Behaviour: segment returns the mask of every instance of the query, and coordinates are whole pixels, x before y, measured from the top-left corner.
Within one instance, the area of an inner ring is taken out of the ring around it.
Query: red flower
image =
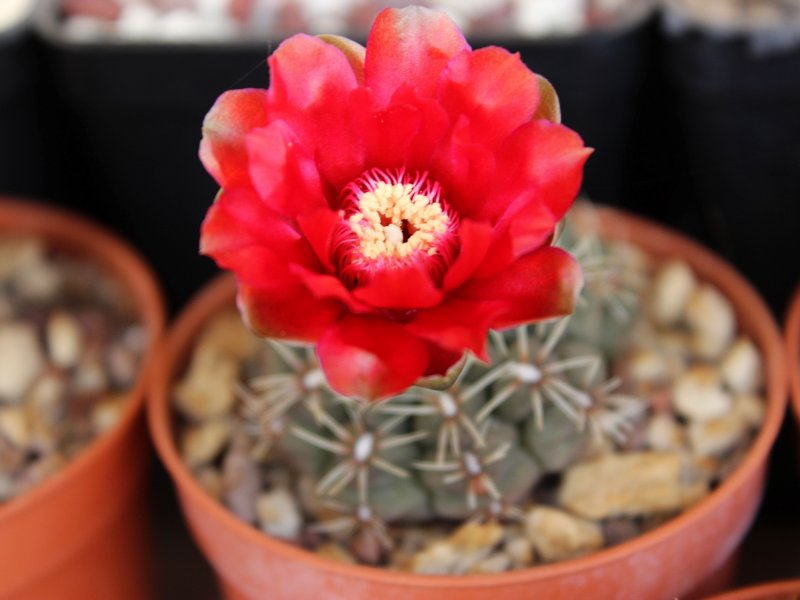
[[[568,254],[549,245],[554,227],[570,206],[578,190],[588,151],[577,134],[557,123],[557,103],[549,85],[528,70],[518,56],[495,46],[472,51],[455,25],[442,14],[415,7],[381,12],[370,33],[366,48],[340,37],[296,35],[283,43],[269,59],[271,88],[229,91],[220,97],[204,121],[200,157],[222,189],[203,224],[201,250],[238,276],[240,309],[251,327],[262,335],[314,342],[329,384],[342,394],[374,399],[400,392],[423,376],[445,373],[468,349],[483,358],[488,330],[570,313],[582,281],[580,269]]]

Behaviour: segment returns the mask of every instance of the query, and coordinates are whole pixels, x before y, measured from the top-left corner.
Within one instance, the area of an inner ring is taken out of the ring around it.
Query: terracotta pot
[[[764,487],[766,459],[784,415],[787,386],[786,366],[781,338],[773,320],[759,296],[731,267],[695,243],[655,224],[608,209],[601,211],[603,235],[633,242],[655,255],[680,257],[689,261],[702,278],[714,283],[732,300],[742,329],[750,334],[763,352],[766,368],[768,406],[764,425],[739,468],[709,497],[670,522],[631,541],[577,560],[496,575],[455,576],[422,576],[332,562],[307,551],[268,537],[241,521],[203,491],[181,459],[175,445],[173,415],[169,405],[170,389],[188,360],[194,339],[211,316],[234,302],[234,281],[227,275],[219,278],[200,293],[178,319],[159,355],[148,400],[148,419],[158,452],[172,476],[193,534],[215,569],[229,600],[311,598],[339,599],[424,600],[455,598],[462,600],[496,600],[540,597],[551,600],[583,598],[673,598],[686,593],[726,562],[752,522]]]
[[[769,583],[728,592],[708,599],[709,600],[800,600],[800,579]]]
[[[794,295],[789,308],[785,329],[785,334],[789,373],[791,384],[791,402],[795,417],[800,424],[800,288],[799,286]]]
[[[146,469],[150,458],[143,415],[146,374],[153,366],[154,352],[148,349],[144,354],[140,373],[118,424],[95,441],[63,469],[29,492],[0,505],[0,599],[5,600],[140,600],[151,597],[144,489]],[[154,349],[164,331],[164,305],[158,288],[148,268],[128,246],[105,230],[79,217],[34,203],[2,199],[0,203],[0,232],[28,233],[43,237],[51,247],[99,264],[120,282],[132,300],[150,338],[150,348]]]

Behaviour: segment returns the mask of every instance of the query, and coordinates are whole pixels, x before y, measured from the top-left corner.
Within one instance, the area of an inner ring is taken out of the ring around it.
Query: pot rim
[[[144,408],[144,400],[150,372],[154,366],[159,346],[165,330],[165,305],[161,291],[152,272],[140,255],[119,237],[106,228],[72,212],[36,201],[0,196],[0,235],[6,232],[41,236],[48,248],[54,247],[94,261],[126,290],[134,301],[138,322],[147,329],[148,343],[142,357],[134,387],[127,392],[128,398],[118,422],[91,442],[62,468],[29,491],[0,504],[0,527],[26,511],[34,511],[72,481],[91,469],[108,449],[120,443],[135,425]]]
[[[209,316],[232,304],[235,278],[230,274],[222,274],[199,293],[184,309],[163,341],[155,368],[151,373],[147,410],[148,422],[157,451],[180,493],[191,498],[201,510],[242,539],[286,558],[305,563],[310,567],[330,573],[398,586],[422,586],[435,589],[451,589],[478,588],[551,579],[629,557],[674,535],[715,512],[730,490],[743,486],[764,464],[781,425],[785,410],[788,386],[783,342],[772,316],[764,303],[749,283],[722,259],[692,240],[653,222],[606,207],[597,208],[603,234],[612,226],[621,226],[645,232],[644,239],[668,240],[670,247],[682,247],[685,255],[692,255],[690,264],[702,272],[703,276],[721,287],[726,296],[739,296],[748,308],[749,320],[753,322],[750,333],[758,336],[764,362],[767,367],[766,413],[762,427],[743,460],[733,474],[704,499],[668,522],[629,541],[580,558],[498,574],[480,574],[465,576],[412,574],[359,565],[347,565],[318,556],[312,552],[268,536],[256,528],[242,521],[203,490],[179,455],[171,429],[170,388],[186,361],[188,350]],[[623,240],[624,236],[611,235],[613,239]]]
[[[796,419],[800,422],[800,284],[794,292],[789,308],[785,326],[785,333],[787,360],[787,364],[791,385],[791,405]]]

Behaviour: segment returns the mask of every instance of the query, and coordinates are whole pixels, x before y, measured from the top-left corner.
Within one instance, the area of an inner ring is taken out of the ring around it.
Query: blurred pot
[[[143,356],[140,372],[118,423],[94,442],[61,470],[30,491],[0,505],[0,562],[3,574],[0,580],[0,600],[83,600],[92,599],[139,600],[150,597],[151,586],[146,513],[145,476],[150,457],[142,413],[146,375],[153,365],[154,349],[163,330],[164,310],[160,294],[151,273],[134,252],[112,235],[88,221],[61,211],[32,203],[2,199],[0,203],[0,233],[28,234],[40,237],[51,247],[99,264],[121,283],[137,309],[138,317],[148,333],[150,346]]]

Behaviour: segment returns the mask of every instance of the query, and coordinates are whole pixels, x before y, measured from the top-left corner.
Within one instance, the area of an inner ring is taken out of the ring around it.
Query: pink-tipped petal
[[[382,318],[363,316],[347,316],[326,331],[317,344],[317,351],[321,366],[331,387],[340,394],[370,401],[374,401],[402,392],[425,373],[428,363],[427,347],[425,343],[407,333],[402,326]]]
[[[374,91],[378,105],[385,105],[403,83],[410,83],[420,95],[431,97],[435,95],[441,74],[452,57],[469,47],[455,23],[443,13],[416,6],[399,9],[386,9],[378,15],[369,34],[365,67],[365,84]]]
[[[462,116],[468,119],[470,140],[494,148],[518,127],[532,118],[539,99],[539,86],[536,76],[524,65],[519,56],[499,47],[487,47],[471,52],[462,52],[450,61],[441,81],[439,94],[441,102],[451,116],[453,123]]]
[[[205,118],[202,127],[203,137],[200,146],[199,155],[204,166],[222,188],[249,184],[249,176],[245,138],[246,133],[255,128],[263,126],[268,122],[267,101],[267,91],[259,89],[244,89],[225,92],[217,100]]]
[[[502,303],[502,312],[495,317],[492,328],[503,328],[529,322],[566,315],[573,311],[583,282],[582,272],[576,260],[569,254],[558,248],[547,246],[520,258],[505,270],[493,276],[470,280],[458,290],[458,296],[466,300]]]

